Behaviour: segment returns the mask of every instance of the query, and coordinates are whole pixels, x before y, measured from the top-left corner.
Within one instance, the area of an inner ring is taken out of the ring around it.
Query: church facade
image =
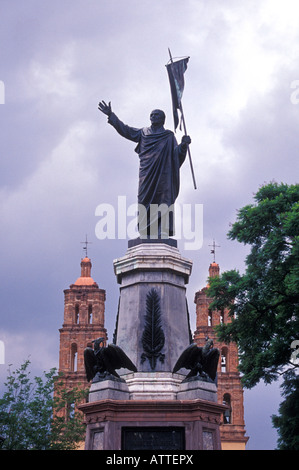
[[[220,350],[220,360],[218,365],[217,380],[217,387],[218,403],[228,405],[228,409],[223,416],[223,422],[220,428],[220,434],[222,450],[245,450],[245,448],[248,438],[245,434],[244,407],[243,390],[238,369],[238,351],[236,343],[227,344],[221,343],[217,340],[214,328],[217,324],[231,322],[227,309],[220,311],[212,311],[209,307],[212,301],[208,296],[208,286],[207,286],[195,293],[196,315],[196,330],[194,334],[194,340],[198,346],[203,346],[207,336],[214,341],[214,346]],[[209,278],[219,276],[220,272],[219,264],[212,262],[209,268]]]

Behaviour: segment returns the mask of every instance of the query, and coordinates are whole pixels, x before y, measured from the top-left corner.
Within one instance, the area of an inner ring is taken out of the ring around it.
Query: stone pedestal
[[[85,450],[164,450],[171,451],[194,450],[220,450],[221,446],[220,441],[219,426],[224,409],[221,405],[217,404],[217,392],[215,384],[204,382],[198,380],[187,383],[182,383],[183,376],[178,374],[156,373],[135,373],[126,375],[126,384],[113,381],[106,381],[92,384],[89,398],[89,402],[79,407],[84,413],[87,427]]]
[[[108,380],[92,384],[89,396],[89,402],[79,407],[84,413],[87,429],[85,448],[89,450],[177,450],[220,449],[219,426],[225,407],[217,403],[217,388],[214,383],[197,380],[183,382],[188,371],[181,369],[176,374],[172,373],[173,367],[183,351],[190,345],[191,337],[185,287],[191,273],[192,263],[181,256],[173,239],[164,243],[141,241],[130,242],[126,255],[114,261],[114,268],[120,288],[119,308],[117,318],[114,341],[126,354],[137,367],[137,372],[133,373],[124,369],[118,370],[122,381]]]
[[[217,388],[215,384],[210,382],[205,382],[198,380],[187,382],[183,382],[185,376],[181,374],[175,374],[164,372],[153,372],[143,373],[138,372],[123,376],[128,387],[130,400],[152,400],[153,398],[160,401],[165,400],[188,400],[201,399],[217,403]]]
[[[122,348],[140,372],[161,371],[171,372],[175,363],[185,348],[190,344],[191,336],[185,286],[188,282],[192,267],[192,262],[182,257],[176,247],[166,243],[140,243],[128,248],[125,256],[114,261],[114,268],[120,288],[119,308],[116,329],[116,344]],[[151,357],[147,350],[151,345],[144,345],[144,337],[148,323],[150,320],[148,311],[154,305],[148,305],[151,301],[151,296],[154,289],[156,296],[156,302],[154,307],[158,308],[159,325],[150,325],[154,334],[162,336],[161,349],[155,348],[156,357]]]
[[[121,381],[106,380],[101,382],[92,383],[89,392],[89,396],[88,398],[89,402],[96,402],[100,400],[108,399],[113,400],[128,400],[130,397],[129,389],[126,383]]]

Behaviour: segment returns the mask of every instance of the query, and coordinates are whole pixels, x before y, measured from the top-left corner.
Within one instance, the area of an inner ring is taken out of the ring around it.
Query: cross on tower
[[[88,244],[92,244],[92,242],[88,242],[87,238],[87,234],[86,236],[86,240],[83,242],[80,243],[85,245],[84,247],[83,245],[83,249],[85,252],[85,256],[88,257]]]
[[[215,242],[214,238],[213,241],[213,245],[209,245],[209,246],[214,248],[211,250],[211,254],[215,255],[214,256],[214,261],[215,263],[216,248],[216,247],[220,247],[220,245],[216,245]]]

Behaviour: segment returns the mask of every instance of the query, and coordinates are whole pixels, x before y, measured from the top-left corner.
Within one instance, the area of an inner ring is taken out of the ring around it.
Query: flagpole
[[[194,189],[197,189],[194,172],[193,168],[193,164],[192,162],[190,149],[188,144],[188,146],[187,148],[189,159],[189,160],[191,171],[194,187]],[[181,114],[183,125],[185,135],[188,135],[187,132],[185,120],[181,101],[180,99],[179,107]],[[172,65],[173,63],[173,61],[170,49],[168,48],[170,58]]]

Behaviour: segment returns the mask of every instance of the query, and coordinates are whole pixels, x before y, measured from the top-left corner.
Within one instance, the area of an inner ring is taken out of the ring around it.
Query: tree
[[[237,220],[231,227],[228,238],[250,246],[250,252],[245,261],[245,274],[235,270],[225,272],[217,278],[210,278],[209,296],[214,299],[210,308],[221,310],[227,307],[232,321],[218,326],[217,333],[219,340],[226,342],[235,341],[238,345],[242,381],[245,387],[251,388],[262,379],[268,384],[282,375],[288,377],[291,372],[298,373],[299,364],[291,360],[294,344],[299,338],[299,316],[298,312],[299,290],[299,185],[291,185],[271,183],[260,188],[254,196],[255,203],[245,206],[238,211]],[[295,394],[298,381],[293,380],[287,387],[290,396],[291,383]]]
[[[74,403],[79,403],[86,394],[84,390],[75,389],[67,390],[61,386],[60,377],[56,375],[56,368],[52,369],[48,372],[44,372],[44,377],[35,377],[31,382],[29,369],[30,361],[26,360],[19,369],[9,373],[5,384],[6,389],[0,401],[0,434],[4,440],[2,444],[2,449],[11,450],[44,450],[48,449],[69,450],[75,449],[79,442],[84,441],[85,428],[82,417],[82,413],[77,411],[67,416],[62,411],[69,408]],[[53,397],[54,385],[57,389],[57,393]]]
[[[278,431],[278,446],[280,450],[299,450],[299,418],[298,420],[299,412],[299,376],[295,375],[294,371],[289,371],[285,376],[284,384],[282,384],[284,400],[279,407],[279,411],[280,415],[272,415],[272,421],[274,426]]]

